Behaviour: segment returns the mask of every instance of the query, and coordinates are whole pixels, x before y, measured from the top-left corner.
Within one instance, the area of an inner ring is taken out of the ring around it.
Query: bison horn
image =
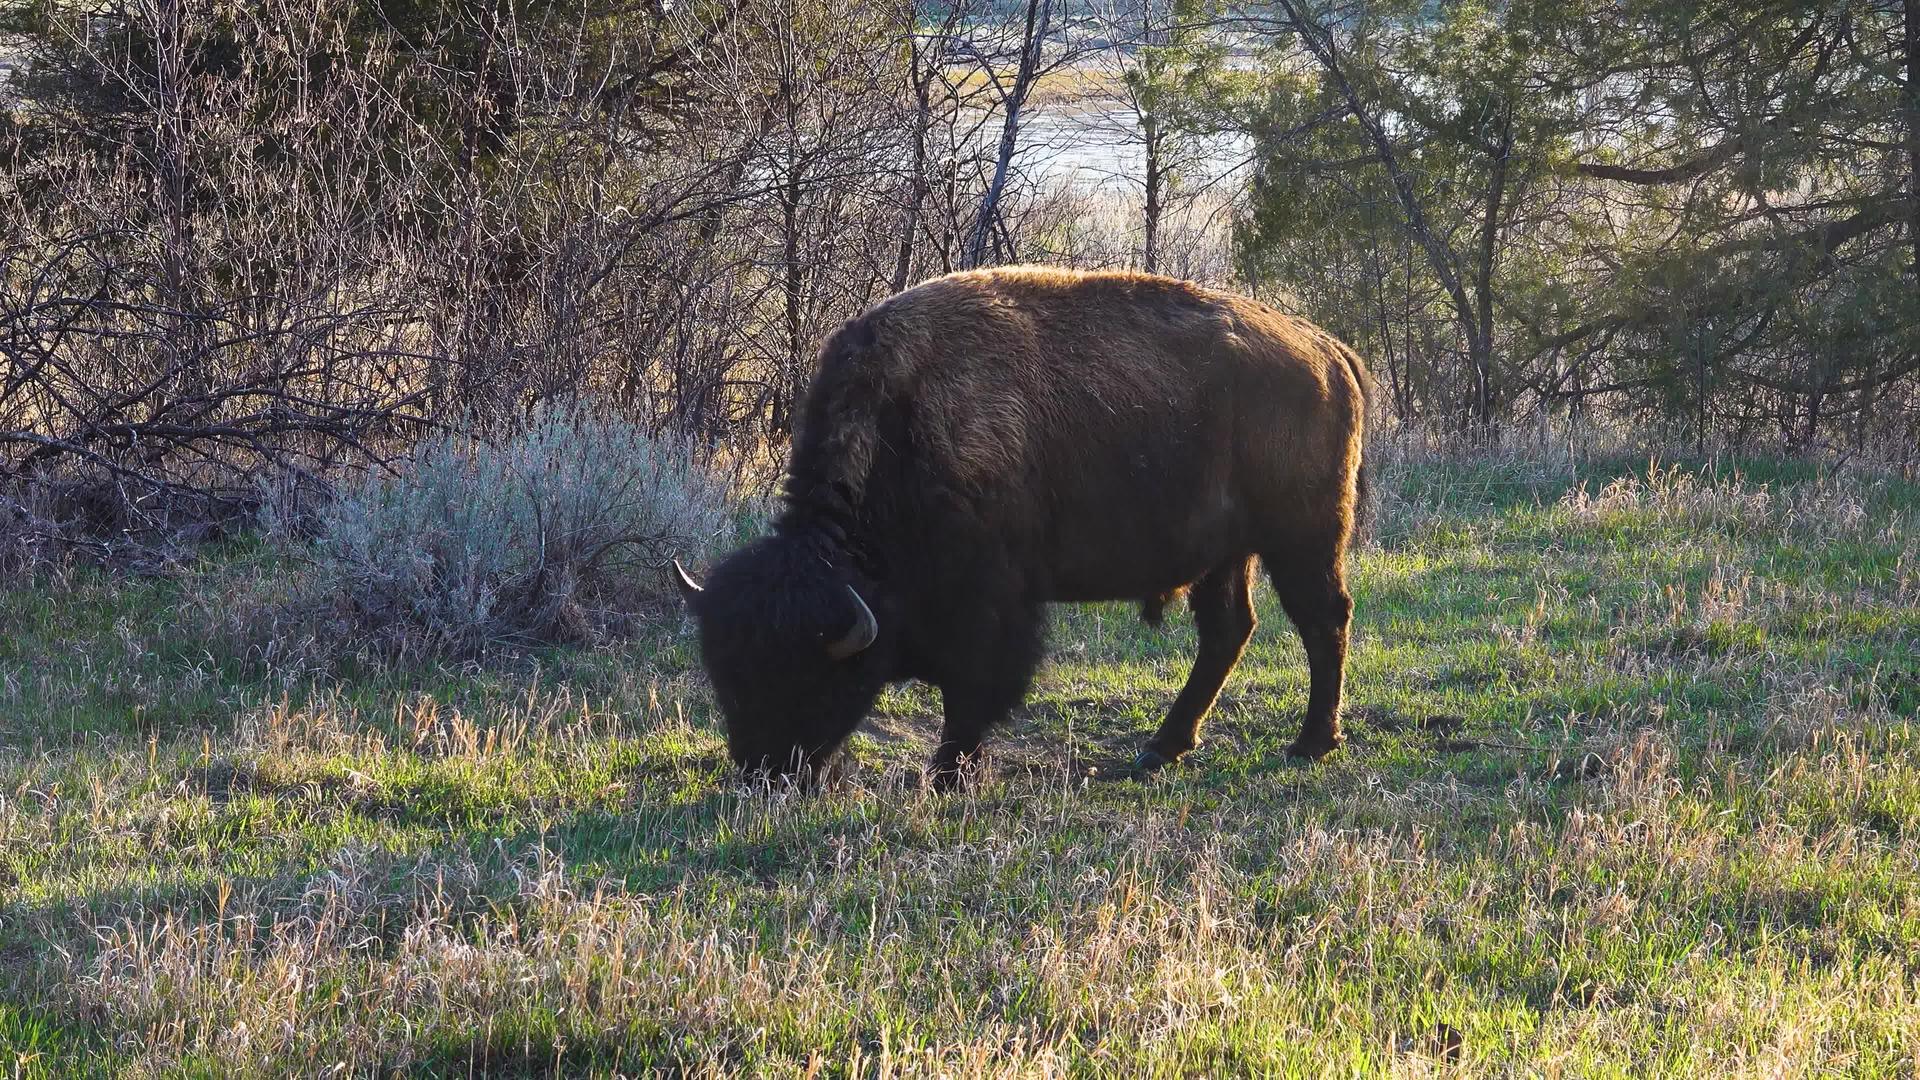
[[[678,585],[687,599],[691,600],[703,592],[703,587],[696,582],[676,557],[673,562]]]
[[[870,647],[878,637],[877,621],[870,608],[853,587],[848,584],[847,589],[858,610],[859,616],[854,625],[844,637],[828,645],[827,650],[830,657],[836,661],[846,659]]]

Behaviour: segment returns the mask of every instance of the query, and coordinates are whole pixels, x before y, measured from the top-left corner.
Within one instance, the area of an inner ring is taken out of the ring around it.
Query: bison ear
[[[704,592],[703,587],[697,583],[676,557],[673,562],[676,582],[686,602],[691,605],[697,601]]]
[[[854,624],[847,634],[827,647],[828,654],[835,661],[844,660],[870,647],[878,637],[877,620],[864,600],[852,586],[848,584],[847,591],[857,608],[857,616]]]

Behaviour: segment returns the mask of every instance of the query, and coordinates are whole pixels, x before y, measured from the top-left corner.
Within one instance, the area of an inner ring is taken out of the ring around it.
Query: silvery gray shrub
[[[372,476],[348,487],[321,511],[316,543],[319,573],[354,624],[441,652],[472,654],[494,644],[591,640],[617,626],[664,585],[659,569],[673,556],[698,556],[729,525],[727,487],[681,443],[652,437],[627,421],[554,408],[536,415],[523,432],[495,441],[449,436],[429,440],[391,474]]]

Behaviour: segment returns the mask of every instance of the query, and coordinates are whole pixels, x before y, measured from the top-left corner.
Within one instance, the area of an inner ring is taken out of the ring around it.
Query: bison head
[[[703,661],[726,725],[730,754],[742,770],[783,778],[824,768],[859,723],[887,680],[887,638],[867,600],[844,573],[837,571],[817,545],[778,534],[748,546],[718,564],[703,587],[675,562],[676,575],[698,626]]]

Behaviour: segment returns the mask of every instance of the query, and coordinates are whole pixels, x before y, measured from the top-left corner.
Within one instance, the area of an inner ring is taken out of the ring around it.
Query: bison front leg
[[[967,771],[981,760],[981,746],[988,729],[1005,717],[1023,696],[1022,692],[1010,692],[1005,688],[966,685],[942,687],[942,695],[945,720],[940,741],[932,762],[931,779],[937,790],[949,790],[956,786]]]
[[[1227,562],[1199,579],[1188,594],[1199,637],[1199,647],[1195,662],[1183,687],[1158,730],[1136,759],[1135,768],[1141,772],[1152,772],[1176,760],[1197,745],[1200,727],[1255,630],[1257,621],[1251,597],[1252,559],[1243,556]]]
[[[931,778],[936,789],[949,790],[957,784],[966,770],[979,761],[985,732],[1002,721],[1025,698],[1041,649],[1038,610],[1023,610],[1017,615],[987,620],[993,627],[957,646],[955,659],[970,661],[953,665],[953,672],[939,681],[945,720],[942,735],[932,763]]]

